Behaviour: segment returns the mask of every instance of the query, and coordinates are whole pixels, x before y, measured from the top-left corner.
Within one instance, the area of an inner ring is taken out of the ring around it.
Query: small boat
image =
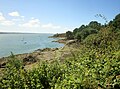
[[[27,44],[27,42],[24,42],[24,44]]]
[[[20,41],[24,41],[24,37],[23,39]]]

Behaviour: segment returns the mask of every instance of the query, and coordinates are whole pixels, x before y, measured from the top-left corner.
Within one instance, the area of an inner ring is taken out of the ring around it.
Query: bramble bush
[[[89,54],[88,56],[88,52],[84,53],[83,57],[74,57],[77,59],[72,58],[72,57],[67,59],[62,63],[58,62],[60,61],[55,61],[52,63],[47,62],[43,61],[37,68],[30,70],[24,70],[21,63],[21,66],[16,66],[16,64],[20,65],[20,60],[19,62],[13,59],[11,60],[14,60],[14,64],[13,61],[9,63],[8,64],[4,72],[4,75],[0,81],[0,88],[3,89],[77,89],[90,88],[94,89],[98,88],[98,86],[102,88],[115,88],[115,89],[120,87],[120,64],[120,51],[110,53],[110,55],[100,54],[103,56],[98,56],[96,52],[95,51],[97,50],[93,50],[89,52]]]

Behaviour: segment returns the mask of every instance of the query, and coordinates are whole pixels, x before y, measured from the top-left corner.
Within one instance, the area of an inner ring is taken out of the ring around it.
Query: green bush
[[[87,28],[82,34],[79,34],[80,38],[84,39],[80,42],[79,48],[77,48],[78,51],[71,57],[66,58],[64,61],[60,62],[60,60],[55,60],[51,62],[41,61],[38,66],[38,67],[31,70],[26,70],[24,67],[23,62],[17,59],[12,55],[6,66],[6,68],[4,69],[2,78],[0,80],[0,89],[95,89],[99,88],[104,89],[120,89],[120,34],[119,30],[114,32],[114,28],[110,26],[105,26],[107,27],[102,28],[99,32],[94,34],[90,34],[90,33],[94,33],[94,31]],[[84,32],[88,32],[88,34],[83,34]]]

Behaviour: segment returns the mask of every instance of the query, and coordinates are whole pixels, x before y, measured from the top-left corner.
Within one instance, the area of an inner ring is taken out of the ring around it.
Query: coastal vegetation
[[[55,34],[52,36],[49,37],[52,38],[59,38],[66,37],[66,34],[64,33],[60,33],[58,34],[59,33]]]
[[[104,25],[103,25],[95,21],[91,21],[87,26],[83,25],[78,28],[75,28],[72,33],[71,31],[66,32],[66,38],[69,40],[74,39],[78,40],[76,42],[69,45],[68,44],[69,51],[71,55],[64,58],[65,59],[61,58],[54,57],[54,59],[52,60],[40,60],[35,68],[27,69],[24,68],[24,64],[22,60],[17,60],[17,58],[12,54],[3,70],[2,74],[0,78],[0,89],[120,89],[120,14],[118,14],[113,20],[108,23]],[[72,50],[72,49],[76,49],[77,50]]]

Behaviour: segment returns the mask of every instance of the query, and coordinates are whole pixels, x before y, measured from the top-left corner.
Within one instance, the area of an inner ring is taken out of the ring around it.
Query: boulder
[[[4,62],[0,64],[0,68],[5,68],[6,64],[6,62]]]
[[[71,44],[76,43],[77,40],[69,40],[66,44],[66,45],[70,45]]]
[[[34,57],[30,55],[29,56],[24,58],[23,61],[23,63],[29,62],[34,63],[32,62],[36,62],[36,61],[35,57]]]

